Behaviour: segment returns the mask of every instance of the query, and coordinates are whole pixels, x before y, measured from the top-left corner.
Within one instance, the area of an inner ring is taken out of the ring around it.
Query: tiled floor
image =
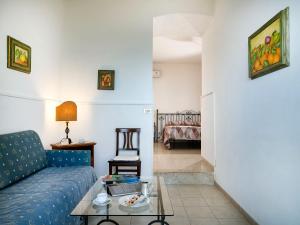
[[[165,173],[174,172],[201,172],[205,171],[210,173],[213,169],[201,156],[201,149],[174,149],[170,150],[166,149],[162,143],[154,143],[154,173],[161,172]]]
[[[249,225],[242,215],[216,187],[208,185],[168,185],[168,190],[170,198],[172,202],[174,213],[174,217],[169,217],[165,220],[171,225]],[[114,219],[121,225],[146,225],[153,219],[150,217],[115,217]],[[100,218],[91,218],[89,225],[96,225]],[[107,225],[111,223],[106,223],[102,225]]]

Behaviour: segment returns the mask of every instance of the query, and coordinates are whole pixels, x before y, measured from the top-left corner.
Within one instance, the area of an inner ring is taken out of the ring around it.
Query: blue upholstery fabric
[[[73,151],[67,150],[48,150],[46,151],[48,166],[64,167],[69,166],[90,166],[91,161],[90,160],[91,154],[89,150],[77,150]]]
[[[14,183],[46,167],[47,163],[46,158],[46,154],[43,147],[39,137],[34,131],[25,131],[21,132],[13,133],[10,134],[0,135],[0,190],[5,187]]]
[[[5,188],[0,191],[0,224],[3,225],[80,225],[79,217],[74,217],[70,216],[71,212],[96,180],[96,176],[92,168],[87,166],[74,166],[72,167],[48,167],[13,185]]]

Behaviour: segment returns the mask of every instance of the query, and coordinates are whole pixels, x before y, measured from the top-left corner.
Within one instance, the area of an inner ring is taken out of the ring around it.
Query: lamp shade
[[[74,102],[70,101],[65,101],[67,102],[64,102],[60,105],[56,107],[56,121],[77,121],[77,106]]]

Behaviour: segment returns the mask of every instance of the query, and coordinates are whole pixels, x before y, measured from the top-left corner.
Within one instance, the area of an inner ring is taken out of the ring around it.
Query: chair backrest
[[[120,151],[136,151],[137,155],[141,154],[140,153],[140,128],[116,128],[116,156],[118,156]],[[133,145],[133,137],[135,133],[136,135],[136,145]],[[123,135],[123,143],[120,147],[120,135]]]

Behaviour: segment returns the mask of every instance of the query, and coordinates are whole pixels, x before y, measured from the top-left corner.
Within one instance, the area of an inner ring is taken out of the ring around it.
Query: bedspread
[[[176,140],[200,140],[201,138],[201,127],[199,126],[192,126],[181,125],[177,126],[165,126],[163,133],[163,142],[169,149],[170,147],[170,141],[171,139]]]

